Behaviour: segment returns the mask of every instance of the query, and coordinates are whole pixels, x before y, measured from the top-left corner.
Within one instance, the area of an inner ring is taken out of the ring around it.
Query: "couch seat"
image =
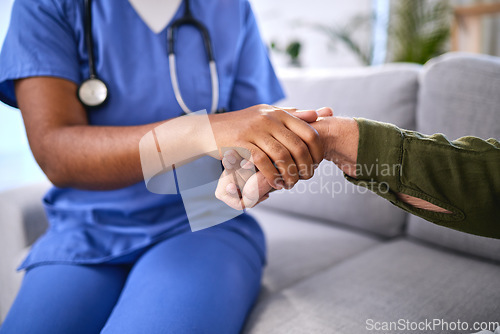
[[[330,333],[346,334],[359,333],[399,333],[412,331],[366,331],[367,319],[375,321],[397,321],[401,319],[418,322],[427,320],[440,319],[449,322],[460,320],[472,326],[474,322],[499,320],[500,310],[500,266],[489,262],[454,254],[443,249],[436,248],[407,239],[401,239],[383,244],[346,261],[337,264],[328,269],[283,290],[267,296],[257,304],[247,323],[245,333],[255,334],[260,333],[272,334],[313,333],[317,334]],[[426,330],[414,331],[421,333],[471,333],[480,330],[454,331],[445,329],[433,331]]]

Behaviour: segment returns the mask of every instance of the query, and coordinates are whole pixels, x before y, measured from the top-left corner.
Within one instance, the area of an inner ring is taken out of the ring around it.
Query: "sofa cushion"
[[[500,138],[500,58],[491,56],[460,53],[450,53],[436,58],[426,64],[419,79],[420,83],[419,99],[417,113],[417,130],[427,134],[442,133],[451,139],[455,139],[469,134],[483,138]]]
[[[257,334],[304,333],[368,333],[367,326],[376,322],[406,320],[413,322],[422,322],[442,319],[447,322],[466,321],[471,327],[475,321],[498,321],[500,293],[500,266],[428,247],[408,240],[399,240],[381,245],[350,260],[339,264],[296,285],[268,297],[257,304],[247,323],[245,333]],[[464,331],[450,331],[439,327],[434,330],[397,330],[369,331],[376,333],[426,332],[431,333],[473,333],[472,329]]]
[[[419,102],[417,114],[417,130],[426,134],[443,133],[450,139],[456,139],[463,136],[472,135],[485,139],[490,138],[500,138],[500,58],[482,55],[475,55],[459,53],[451,53],[435,59],[425,65],[420,80],[420,87]],[[408,233],[414,237],[465,252],[500,261],[500,240],[486,238],[470,235],[433,225],[416,216],[409,219]]]
[[[450,248],[465,253],[481,257],[498,262],[500,262],[500,239],[494,239],[477,236],[454,230],[443,227],[424,220],[415,216],[410,218],[407,233],[414,238],[437,245],[441,247]]]
[[[383,67],[365,68],[359,70],[310,72],[304,71],[280,73],[288,98],[280,104],[302,108],[318,108],[324,106],[333,106],[336,115],[363,117],[393,123],[404,128],[413,129],[418,88],[418,74],[421,67],[414,65],[388,65]],[[388,202],[363,188],[355,186],[345,181],[344,177],[332,163],[324,161],[318,169],[313,179],[299,182],[293,191],[275,193],[262,205],[295,213],[303,213],[307,212],[310,216],[352,226],[387,237],[392,237],[402,233],[406,213],[393,206]]]
[[[265,209],[255,208],[248,211],[260,222],[265,233],[268,246],[268,263],[264,273],[261,297],[290,286],[302,280],[335,264],[345,260],[381,243],[373,237],[330,226],[309,218],[302,218],[288,214],[278,213]]]

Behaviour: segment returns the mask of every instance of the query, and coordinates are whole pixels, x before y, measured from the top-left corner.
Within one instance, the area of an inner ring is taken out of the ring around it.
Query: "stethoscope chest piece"
[[[219,99],[219,81],[216,64],[213,53],[213,47],[208,30],[200,21],[195,19],[191,12],[189,0],[185,0],[185,9],[184,16],[179,19],[175,20],[167,30],[167,35],[168,55],[170,74],[172,85],[176,99],[185,114],[191,113],[191,111],[184,102],[180,90],[177,76],[176,63],[176,59],[174,47],[175,41],[175,32],[181,25],[190,25],[198,29],[202,36],[208,60],[210,72],[212,88],[212,94],[211,113],[220,113],[224,110],[217,110]],[[108,89],[105,83],[97,77],[94,58],[92,31],[92,0],[85,0],[85,40],[88,53],[89,77],[78,87],[77,96],[84,106],[91,108],[100,106],[108,99]]]
[[[97,107],[103,104],[107,100],[108,94],[108,90],[106,84],[101,80],[97,78],[89,78],[80,85],[78,89],[78,98],[85,106],[90,107]]]

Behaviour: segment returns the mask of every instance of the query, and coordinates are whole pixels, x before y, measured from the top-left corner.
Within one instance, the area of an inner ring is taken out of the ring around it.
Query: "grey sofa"
[[[407,214],[375,195],[347,183],[332,164],[323,162],[312,180],[299,182],[292,191],[274,193],[268,201],[250,211],[261,223],[266,233],[269,253],[261,294],[244,328],[244,333],[404,333],[469,333],[478,332],[486,326],[494,331],[494,322],[500,322],[500,241],[466,234],[437,226]],[[333,106],[337,115],[358,116],[394,123],[399,126],[428,134],[440,132],[453,139],[465,135],[474,135],[484,138],[500,138],[500,58],[462,54],[448,54],[432,61],[423,67],[405,64],[340,71],[293,71],[280,73],[289,98],[281,104],[306,108]],[[21,275],[13,271],[31,244],[47,227],[39,199],[48,185],[42,184],[3,193],[0,198],[0,316],[4,317],[20,283]],[[403,327],[383,328],[395,324]]]

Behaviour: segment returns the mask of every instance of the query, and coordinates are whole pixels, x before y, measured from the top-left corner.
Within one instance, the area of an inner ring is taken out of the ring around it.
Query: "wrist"
[[[327,117],[320,119],[314,124],[322,140],[325,154],[325,159],[333,162],[344,172],[350,176],[355,177],[355,167],[357,159],[359,136],[359,131],[357,123],[354,119],[350,118],[336,117]]]
[[[214,150],[216,152],[214,157],[218,158],[217,147],[209,118],[205,115],[194,115],[182,116],[165,122],[154,129],[164,160],[168,165],[175,164],[181,164],[186,161],[189,161],[195,158],[207,155],[214,155]],[[172,137],[182,138],[182,145],[178,146],[169,144]]]
[[[200,151],[204,153],[217,159],[221,158],[220,157],[219,146],[217,141],[216,132],[216,122],[218,121],[217,117],[218,115],[208,114],[210,115],[197,116],[201,118],[195,122],[192,126],[192,134],[194,133],[197,140],[196,145]]]

